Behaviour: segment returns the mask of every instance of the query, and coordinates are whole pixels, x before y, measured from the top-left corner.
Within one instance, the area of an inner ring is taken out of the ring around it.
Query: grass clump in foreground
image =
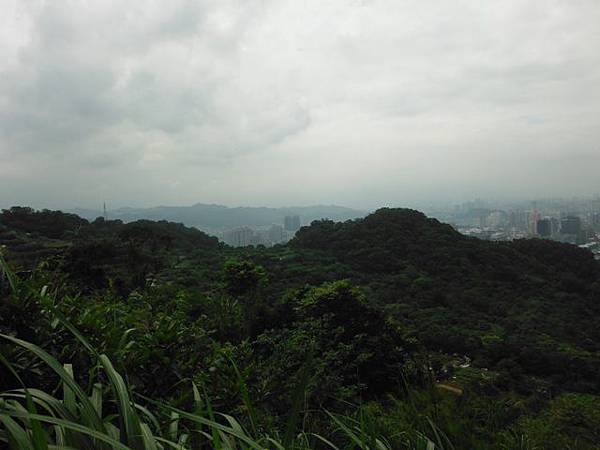
[[[351,448],[375,450],[384,450],[393,448],[386,439],[377,435],[373,427],[373,418],[360,413],[358,419],[325,412],[336,432],[334,437],[330,438],[289,428],[283,436],[251,435],[238,420],[228,415],[213,412],[208,396],[202,396],[199,389],[192,383],[194,403],[193,413],[144,398],[133,393],[106,355],[94,355],[97,363],[90,372],[95,374],[87,390],[77,383],[70,364],[61,365],[55,358],[36,345],[7,335],[0,335],[1,338],[33,354],[44,362],[59,378],[62,396],[36,389],[24,387],[0,393],[0,442],[15,450],[82,449],[158,450],[163,449],[268,449]],[[441,436],[437,445],[421,434],[405,433],[406,448],[427,450],[453,448],[447,441],[445,445]],[[299,408],[295,406],[287,423],[293,427],[298,421]],[[2,364],[22,383],[18,374],[2,355]],[[149,407],[137,403],[134,398],[144,399]]]
[[[11,349],[11,354],[28,353],[41,362],[59,381],[56,389],[41,389],[28,387],[18,372],[4,354],[0,353],[0,364],[9,379],[22,387],[0,392],[0,447],[17,450],[78,449],[162,450],[167,449],[216,449],[220,450],[249,449],[274,449],[351,448],[375,450],[392,449],[391,444],[379,434],[374,425],[374,418],[360,409],[356,418],[324,411],[332,435],[326,436],[302,430],[303,400],[308,379],[308,366],[304,368],[300,381],[293,394],[293,405],[283,432],[266,433],[257,426],[244,378],[239,374],[240,391],[248,416],[249,428],[230,415],[214,412],[207,392],[190,381],[191,412],[145,397],[132,391],[125,379],[116,369],[108,356],[98,353],[82,334],[50,305],[49,310],[54,327],[59,323],[71,332],[90,356],[91,362],[86,382],[77,382],[72,364],[62,364],[52,355],[37,345],[10,335],[0,334],[0,340]],[[397,434],[394,439],[403,441],[406,449],[445,449],[442,439],[437,445],[419,432]],[[0,273],[5,276],[12,291],[28,287],[14,275],[0,254]],[[45,288],[36,294],[42,299],[47,295]]]

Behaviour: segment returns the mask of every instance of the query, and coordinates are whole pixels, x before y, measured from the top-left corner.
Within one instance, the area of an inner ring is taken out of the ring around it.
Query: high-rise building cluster
[[[254,244],[255,239],[255,235],[254,230],[248,227],[240,227],[235,229],[229,230],[224,233],[224,241],[229,245],[236,247],[242,247]]]
[[[548,200],[541,200],[527,204],[522,202],[517,202],[510,204],[490,204],[480,200],[464,203],[449,210],[436,211],[430,214],[443,221],[449,222],[457,229],[465,234],[489,240],[510,240],[522,238],[535,238],[550,239],[582,246],[596,252],[600,259],[600,197],[592,199]]]
[[[286,216],[283,220],[283,225],[279,224],[273,224],[267,227],[253,227],[245,226],[227,230],[222,233],[222,240],[227,244],[236,247],[254,246],[263,245],[268,247],[289,241],[301,227],[301,221],[299,216]]]

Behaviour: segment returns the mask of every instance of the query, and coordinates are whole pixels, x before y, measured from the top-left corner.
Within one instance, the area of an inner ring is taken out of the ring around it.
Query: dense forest
[[[497,243],[462,236],[450,226],[409,209],[381,209],[364,218],[340,222],[321,220],[301,229],[287,246],[232,248],[194,228],[164,221],[85,220],[71,213],[16,207],[0,213],[0,446],[17,449],[169,449],[551,449],[600,449],[600,266],[589,251],[571,245],[536,239]]]

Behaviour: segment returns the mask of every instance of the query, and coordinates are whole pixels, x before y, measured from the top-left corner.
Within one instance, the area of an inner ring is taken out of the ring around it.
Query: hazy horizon
[[[367,211],[385,205],[414,207],[458,203],[476,198],[507,200],[598,195],[600,186],[600,4],[597,0],[477,2],[344,0],[299,2],[293,1],[93,1],[84,3],[4,0],[0,22],[0,206],[29,205],[38,208],[100,208],[104,200],[110,208],[211,203],[233,206],[338,205]]]
[[[164,208],[190,208],[198,205],[223,207],[231,209],[241,208],[294,209],[321,207],[343,208],[362,213],[371,213],[381,208],[406,208],[418,210],[427,213],[435,210],[440,211],[445,210],[449,211],[458,206],[476,202],[482,202],[486,208],[531,209],[538,203],[550,203],[554,202],[568,204],[573,202],[577,203],[598,202],[600,198],[600,194],[566,197],[534,197],[512,198],[466,198],[451,202],[441,200],[418,203],[383,203],[366,206],[352,206],[335,203],[291,204],[262,204],[258,203],[236,204],[230,204],[211,202],[197,202],[189,204],[149,204],[145,205],[129,204],[121,204],[113,205],[106,203],[107,212],[125,210],[148,210]],[[47,209],[68,212],[87,211],[102,212],[105,203],[97,205],[72,205],[60,206],[49,204],[36,204],[32,203],[14,204],[0,204],[0,209],[6,209],[15,206],[31,207],[38,210]],[[565,211],[569,210],[570,204]]]

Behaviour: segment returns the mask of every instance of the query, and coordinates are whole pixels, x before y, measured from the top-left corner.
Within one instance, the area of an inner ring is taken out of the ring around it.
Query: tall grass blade
[[[234,361],[226,354],[227,359],[229,360],[233,367],[236,374],[241,397],[248,414],[249,419],[252,433],[255,435],[257,434],[257,425],[256,416],[250,397],[249,392],[245,378],[241,373],[238,368]]]
[[[435,436],[437,446],[442,450],[446,449],[451,450],[455,450],[454,447],[449,439],[443,431],[427,416],[427,420]]]
[[[102,384],[98,383],[94,383],[92,387],[92,392],[90,400],[98,416],[98,417],[102,417],[103,405],[102,401],[103,389]]]
[[[96,430],[104,430],[103,424],[92,404],[86,394],[57,360],[38,346],[11,336],[0,334],[0,338],[10,341],[29,351],[45,362],[59,377],[63,383],[67,385],[72,391],[81,404],[83,410],[81,416],[85,424]]]
[[[107,355],[100,355],[100,361],[107,375],[112,386],[113,392],[117,400],[120,421],[123,426],[121,426],[121,441],[130,445],[133,449],[143,448],[140,439],[142,432],[139,419],[130,399],[128,389],[122,377],[114,368]]]
[[[169,431],[169,437],[172,441],[176,441],[177,439],[178,434],[179,416],[176,412],[171,412],[170,416]]]
[[[140,423],[141,432],[142,434],[142,438],[144,445],[143,450],[159,450],[153,435],[148,425],[144,423]]]
[[[33,445],[36,450],[48,450],[48,443],[46,435],[39,421],[35,419],[31,419],[29,422],[29,426],[31,429],[31,434]],[[36,409],[31,395],[27,389],[26,392],[26,396],[27,410],[33,414],[38,414]]]
[[[363,440],[358,436],[345,424],[337,417],[333,414],[328,411],[325,411],[326,413],[333,421],[346,436],[360,448],[364,450],[365,446]]]
[[[310,381],[310,372],[312,368],[313,355],[311,351],[300,371],[299,377],[299,381],[295,388],[293,396],[293,401],[291,411],[287,419],[286,424],[283,441],[283,447],[290,447],[294,439],[294,434],[297,428],[302,407],[305,397],[306,389]]]
[[[76,415],[77,409],[76,399],[74,393],[71,389],[67,383],[63,383],[63,403],[67,409],[71,414]],[[63,367],[65,371],[72,380],[74,380],[72,364],[64,364]]]
[[[62,324],[66,329],[70,331],[73,335],[84,347],[89,353],[98,359],[100,355],[97,351],[82,334],[78,331],[76,327],[71,324],[57,308],[52,305],[48,305],[52,312],[55,317],[53,324],[55,327],[57,323]]]
[[[28,388],[29,389],[19,389],[12,391],[5,392],[0,395],[1,398],[26,400],[28,392],[30,394],[32,399],[35,403],[43,408],[51,415],[72,418],[71,414],[65,407],[62,401],[61,401],[41,390]]]
[[[15,449],[22,450],[35,450],[26,432],[17,422],[7,415],[3,414],[0,414],[0,422],[2,422],[7,432],[10,447]]]
[[[5,276],[8,281],[10,287],[13,292],[16,292],[18,287],[18,280],[11,268],[10,268],[3,255],[2,250],[0,250],[0,270],[3,276]]]
[[[25,386],[23,381],[7,359],[0,352],[0,363],[2,363],[9,371],[15,378],[21,386]]]
[[[318,434],[314,434],[310,434],[315,437],[327,445],[331,448],[335,450],[340,450],[339,447],[334,444],[330,441],[324,437]]]
[[[206,386],[202,385],[203,394],[205,399],[206,409],[210,421],[216,422],[215,416],[212,408],[212,404],[209,397],[205,387]],[[212,427],[209,427],[212,435],[212,439],[214,447],[218,449],[221,448],[221,436],[218,430]],[[196,401],[196,405],[201,405],[201,398],[199,393],[195,384],[193,382],[194,393],[194,397]]]
[[[108,435],[72,421],[54,417],[15,411],[4,412],[5,415],[17,418],[21,418],[29,420],[35,419],[41,422],[56,425],[70,430],[75,431],[109,444],[113,449],[124,450],[132,450],[131,448],[114,439]]]
[[[179,414],[181,418],[204,425],[208,427],[221,432],[228,436],[233,437],[248,445],[248,447],[257,450],[264,450],[264,448],[256,441],[248,436],[239,425],[235,419],[231,418],[237,425],[236,428],[222,424],[213,420],[210,420],[198,415],[190,413],[180,409],[162,404],[146,397],[143,398],[149,402],[158,406],[162,407],[167,410],[175,412]],[[220,414],[227,419],[231,416]],[[216,449],[221,447],[214,446]]]

